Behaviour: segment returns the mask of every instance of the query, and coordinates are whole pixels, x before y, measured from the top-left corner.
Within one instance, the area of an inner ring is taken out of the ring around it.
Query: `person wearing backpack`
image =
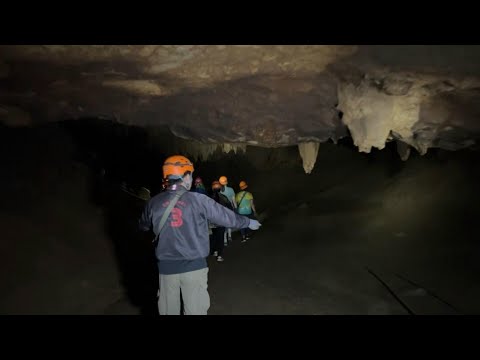
[[[223,262],[224,260],[223,256],[224,246],[224,234],[226,230],[224,227],[211,223],[212,233],[212,243],[211,247],[212,255],[216,257],[218,262]],[[212,199],[223,206],[233,211],[233,206],[227,197],[221,193],[222,185],[217,181],[212,182]]]
[[[205,195],[189,191],[192,185],[194,168],[192,162],[187,157],[176,155],[166,159],[163,165],[163,175],[168,181],[167,189],[153,197],[146,205],[139,222],[139,228],[143,231],[153,230],[156,242],[155,249],[159,273],[159,282],[158,305],[160,315],[180,315],[182,295],[184,306],[184,313],[188,315],[206,315],[210,306],[210,298],[208,292],[208,268],[206,259],[210,251],[208,221],[223,227],[241,228],[248,227],[253,230],[257,230],[261,225],[258,221],[239,215]]]
[[[252,193],[246,191],[248,184],[244,181],[239,182],[239,187],[241,191],[236,194],[237,213],[241,215],[248,216],[253,221],[257,215],[255,207]],[[240,230],[242,237],[242,242],[245,242],[250,239],[250,229],[246,226]]]
[[[226,176],[222,176],[219,178],[219,182],[221,186],[221,193],[231,202],[232,208],[230,209],[235,210],[236,208],[235,193],[233,189],[232,188],[228,186],[228,180]],[[227,228],[224,234],[224,243],[226,247],[229,243],[227,242],[232,242],[232,228]]]

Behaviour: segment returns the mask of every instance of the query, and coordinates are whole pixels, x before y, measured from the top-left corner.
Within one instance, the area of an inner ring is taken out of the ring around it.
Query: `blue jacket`
[[[214,200],[205,195],[193,192],[185,192],[179,200],[170,214],[160,234],[156,250],[157,260],[191,260],[205,258],[209,255],[209,240],[208,221],[223,227],[238,229],[247,228],[250,221],[248,217],[239,215],[219,204]],[[152,228],[154,233],[158,235],[158,228],[160,220],[170,200],[175,195],[175,190],[168,190],[153,197],[146,205],[139,222],[140,230],[147,231]]]

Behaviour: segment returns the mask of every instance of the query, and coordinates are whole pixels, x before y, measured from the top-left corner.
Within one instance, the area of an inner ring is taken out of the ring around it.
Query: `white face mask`
[[[192,179],[192,174],[187,174],[183,179],[183,183],[184,187],[188,190],[190,190],[192,186],[192,182],[193,178]]]

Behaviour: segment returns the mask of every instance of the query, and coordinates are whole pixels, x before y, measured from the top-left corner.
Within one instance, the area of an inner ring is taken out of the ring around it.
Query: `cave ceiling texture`
[[[368,153],[374,148],[383,149],[388,141],[396,141],[400,158],[406,161],[412,149],[423,155],[430,148],[453,150],[473,147],[480,133],[480,46],[452,45],[158,45],[90,45],[22,45],[18,46],[0,46],[0,122],[7,126],[21,127],[51,121],[97,117],[146,128],[167,127],[178,137],[189,141],[198,153],[207,153],[219,148],[225,151],[244,151],[247,145],[273,148],[297,145],[307,174],[312,170],[322,142],[351,136],[358,151]]]

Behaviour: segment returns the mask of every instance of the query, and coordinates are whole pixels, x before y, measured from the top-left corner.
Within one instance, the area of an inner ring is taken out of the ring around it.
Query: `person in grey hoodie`
[[[139,230],[146,231],[152,229],[156,236],[156,244],[155,251],[159,273],[159,289],[158,306],[160,315],[180,315],[181,304],[180,295],[183,297],[185,315],[206,315],[210,306],[210,298],[208,292],[208,267],[206,259],[210,251],[208,221],[212,222],[220,226],[239,229],[248,227],[253,230],[258,230],[261,225],[258,221],[239,215],[203,194],[190,192],[194,167],[190,160],[183,156],[175,155],[166,159],[163,166],[164,179],[168,179],[168,186],[166,190],[153,197],[146,205],[139,222]],[[176,196],[178,199],[163,227],[159,230],[161,219],[170,203]]]

